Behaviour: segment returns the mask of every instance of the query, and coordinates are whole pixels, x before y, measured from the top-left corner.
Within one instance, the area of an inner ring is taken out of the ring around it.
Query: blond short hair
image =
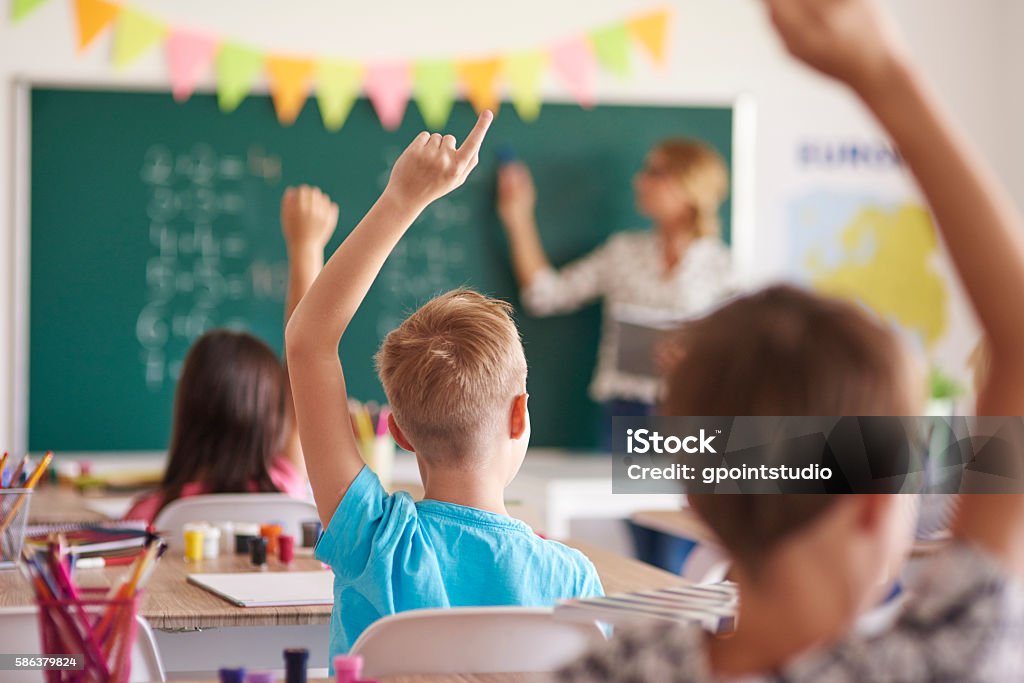
[[[684,138],[665,139],[653,148],[664,157],[670,170],[693,203],[695,215],[694,224],[700,237],[719,236],[721,228],[718,210],[729,194],[729,179],[727,167],[722,157],[708,145],[695,140]]]
[[[386,336],[376,357],[377,369],[396,421],[417,450],[429,450],[452,458],[471,456],[489,436],[508,428],[512,399],[525,391],[527,365],[519,332],[512,318],[512,305],[466,289],[457,289],[437,297],[426,303]]]

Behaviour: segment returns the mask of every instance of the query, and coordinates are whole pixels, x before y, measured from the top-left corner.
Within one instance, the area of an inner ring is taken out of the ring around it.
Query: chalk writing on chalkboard
[[[206,143],[197,143],[186,153],[176,154],[159,143],[148,148],[141,163],[140,178],[148,194],[146,214],[149,254],[144,271],[145,302],[136,319],[135,335],[140,347],[141,370],[148,390],[156,393],[179,376],[183,354],[192,341],[212,326],[225,326],[246,330],[247,320],[229,314],[231,303],[251,299],[283,299],[287,273],[286,264],[265,262],[251,257],[249,239],[239,218],[245,208],[242,183],[249,177],[276,183],[281,174],[281,159],[254,146],[245,154],[219,153]]]

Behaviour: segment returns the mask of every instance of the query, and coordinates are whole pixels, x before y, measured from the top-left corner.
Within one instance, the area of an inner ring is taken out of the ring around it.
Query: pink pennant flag
[[[216,55],[218,44],[216,39],[204,34],[184,29],[174,28],[166,44],[166,55],[171,79],[173,96],[176,101],[183,102],[189,99],[199,80],[210,66]]]
[[[364,82],[365,91],[385,129],[395,131],[401,124],[411,92],[412,79],[410,66],[405,63],[379,63],[370,65],[367,69]]]
[[[596,63],[592,48],[588,41],[582,36],[554,45],[550,51],[551,62],[557,75],[580,105],[585,108],[592,108],[596,102]]]

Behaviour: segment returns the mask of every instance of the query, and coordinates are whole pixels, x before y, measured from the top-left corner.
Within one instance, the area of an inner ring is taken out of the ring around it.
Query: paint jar
[[[291,563],[294,558],[294,554],[295,540],[294,536],[282,534],[277,538],[278,544],[278,558],[282,563],[287,564]]]
[[[230,554],[235,552],[234,522],[219,522],[214,525],[220,532],[220,550],[221,554]]]
[[[354,683],[361,679],[363,664],[363,660],[362,656],[336,655],[333,660],[334,669],[337,683]]]
[[[252,523],[235,523],[234,533],[235,537],[235,550],[236,554],[249,554],[250,550],[250,541],[260,536],[260,528],[258,524]]]
[[[203,559],[214,559],[219,556],[220,548],[221,532],[219,528],[211,526],[204,529],[203,546]]]
[[[267,549],[268,543],[266,538],[262,537],[254,537],[249,541],[250,549],[250,558],[252,565],[260,567],[265,566],[267,562]]]
[[[192,562],[197,562],[203,560],[206,530],[210,527],[204,522],[202,523],[188,523],[183,526],[185,553],[185,560]]]
[[[245,668],[221,668],[219,671],[219,677],[220,683],[244,683],[245,673]]]
[[[284,650],[285,667],[286,671],[286,683],[307,683],[307,671],[309,652],[307,648],[289,648]]]
[[[283,533],[283,529],[282,525],[274,523],[261,525],[259,535],[267,539],[267,549],[269,554],[276,555],[278,546],[278,537]]]
[[[315,546],[319,538],[322,531],[322,523],[318,520],[305,521],[301,523],[302,533],[302,547],[311,548]]]

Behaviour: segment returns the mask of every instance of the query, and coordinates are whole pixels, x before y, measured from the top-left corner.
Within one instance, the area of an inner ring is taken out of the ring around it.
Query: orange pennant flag
[[[633,38],[645,48],[658,66],[664,66],[667,58],[667,37],[670,12],[667,8],[635,17],[628,21],[628,28]]]
[[[501,71],[502,61],[499,57],[490,59],[461,61],[456,65],[461,80],[465,88],[467,99],[478,113],[486,109],[490,110],[496,114],[500,105],[497,87],[497,78]]]
[[[78,51],[84,51],[91,43],[118,15],[121,9],[120,5],[102,0],[74,0],[78,39]]]
[[[310,81],[315,70],[315,63],[308,59],[274,56],[268,56],[266,62],[267,74],[273,101],[279,122],[286,126],[291,125],[300,113],[308,96]]]

